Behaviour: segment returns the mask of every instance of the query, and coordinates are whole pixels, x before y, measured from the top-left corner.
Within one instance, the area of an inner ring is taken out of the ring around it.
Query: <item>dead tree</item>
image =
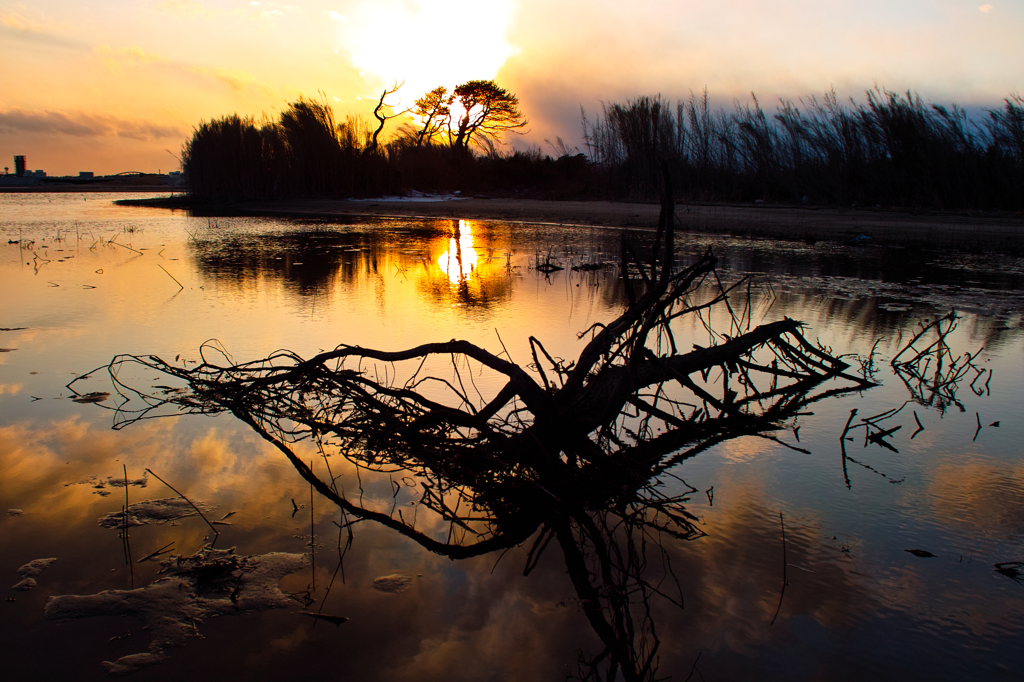
[[[390,351],[343,345],[306,360],[285,350],[258,361],[207,360],[215,346],[204,346],[202,363],[187,369],[153,356],[117,356],[107,367],[120,397],[114,428],[166,414],[231,412],[280,450],[311,485],[355,520],[373,520],[451,559],[474,556],[532,541],[525,572],[530,572],[553,539],[560,546],[583,610],[606,647],[590,662],[629,679],[654,679],[658,641],[648,614],[652,594],[682,600],[645,579],[646,552],[666,539],[687,540],[702,534],[685,507],[686,495],[664,493],[663,479],[673,465],[729,438],[745,435],[781,441],[770,435],[818,399],[875,385],[846,371],[846,364],[802,335],[802,324],[789,318],[741,330],[728,294],[715,269],[716,259],[711,251],[682,269],[675,270],[671,196],[666,192],[656,245],[649,260],[640,260],[630,242],[623,241],[622,273],[631,304],[618,318],[580,333],[589,340],[573,363],[553,358],[537,338],[529,337],[533,362],[526,368],[473,343],[455,340]],[[340,455],[363,471],[399,472],[414,482],[420,510],[440,516],[450,527],[446,540],[419,530],[415,519],[347,497],[330,472],[328,455]],[[699,316],[719,343],[686,351],[679,348],[672,323],[685,316]],[[159,371],[172,385],[133,387],[127,376],[133,368]],[[704,316],[712,308],[728,310],[736,335],[715,334]],[[296,448],[307,440],[323,454],[329,475],[317,474]],[[492,375],[496,389],[485,395],[476,382],[483,372]]]
[[[388,120],[395,118],[407,113],[408,109],[398,113],[393,113],[389,116],[382,113],[382,109],[386,106],[390,106],[385,103],[385,99],[390,95],[398,91],[405,84],[396,82],[389,88],[385,88],[381,95],[373,113],[378,122],[378,126],[374,131],[369,145],[366,150],[366,153],[375,153],[379,146],[378,139]]]

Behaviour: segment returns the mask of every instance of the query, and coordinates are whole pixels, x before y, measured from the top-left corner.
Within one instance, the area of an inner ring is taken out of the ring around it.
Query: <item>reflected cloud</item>
[[[985,460],[974,454],[967,463],[943,463],[936,467],[928,491],[929,500],[939,518],[954,518],[975,528],[977,532],[1013,537],[1024,534],[1024,466]]]

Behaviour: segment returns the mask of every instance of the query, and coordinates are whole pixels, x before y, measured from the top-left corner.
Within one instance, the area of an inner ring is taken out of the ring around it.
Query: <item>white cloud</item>
[[[193,15],[206,16],[211,18],[216,16],[216,11],[207,7],[201,3],[194,0],[163,0],[159,5],[160,9],[165,11],[184,16]]]

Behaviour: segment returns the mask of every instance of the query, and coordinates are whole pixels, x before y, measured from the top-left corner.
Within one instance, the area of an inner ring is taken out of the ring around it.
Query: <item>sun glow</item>
[[[472,222],[459,220],[457,229],[454,235],[450,238],[448,250],[438,258],[438,264],[440,268],[454,285],[459,285],[465,283],[476,269],[479,255],[474,247],[474,241],[472,231]]]
[[[361,2],[353,11],[334,19],[338,26],[340,51],[348,53],[354,67],[368,74],[375,74],[386,84],[405,81],[402,89],[387,100],[398,109],[405,108],[430,89],[442,85],[449,88],[471,79],[493,79],[515,49],[507,42],[506,34],[512,17],[513,3],[509,0],[494,0],[484,3],[467,2],[463,0],[415,0],[411,3],[390,0]]]

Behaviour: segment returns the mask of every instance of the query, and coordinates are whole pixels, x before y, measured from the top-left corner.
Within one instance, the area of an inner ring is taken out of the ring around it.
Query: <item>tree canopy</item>
[[[520,108],[518,97],[490,80],[471,80],[456,87],[450,94],[445,87],[435,88],[416,101],[411,110],[420,119],[421,127],[415,134],[416,144],[430,143],[444,135],[453,149],[466,150],[473,142],[481,144],[495,139],[506,131],[517,132],[528,124]]]

